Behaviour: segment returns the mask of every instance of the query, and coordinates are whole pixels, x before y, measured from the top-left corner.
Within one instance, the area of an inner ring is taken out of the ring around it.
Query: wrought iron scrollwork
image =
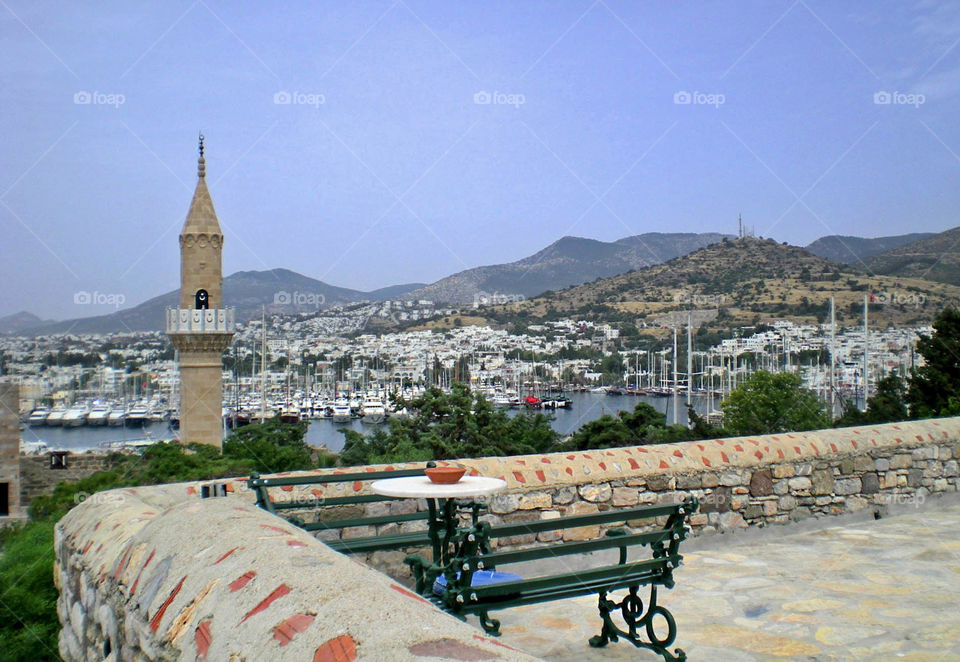
[[[657,587],[654,583],[651,587],[650,599],[646,611],[638,593],[639,585],[631,586],[627,595],[618,603],[607,598],[607,591],[600,591],[598,602],[598,607],[603,623],[600,634],[591,638],[588,643],[593,647],[602,647],[611,641],[616,642],[621,636],[636,646],[652,650],[659,654],[668,662],[686,662],[686,654],[677,647],[672,653],[668,647],[674,643],[677,632],[675,619],[669,610],[656,602]],[[622,631],[611,618],[611,613],[619,610],[628,629]],[[660,636],[657,631],[655,620],[658,616],[666,622],[667,630],[665,636]]]

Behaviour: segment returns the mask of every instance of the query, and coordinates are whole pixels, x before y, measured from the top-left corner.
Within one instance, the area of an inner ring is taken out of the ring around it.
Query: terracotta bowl
[[[458,482],[467,470],[463,468],[453,467],[436,467],[426,469],[425,473],[432,482],[440,484],[452,484]]]

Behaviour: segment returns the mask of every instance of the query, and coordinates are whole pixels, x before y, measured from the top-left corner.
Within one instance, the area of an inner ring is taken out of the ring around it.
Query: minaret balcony
[[[166,334],[195,334],[199,333],[222,334],[231,334],[235,333],[234,308],[227,308],[223,309],[167,309],[166,322]]]

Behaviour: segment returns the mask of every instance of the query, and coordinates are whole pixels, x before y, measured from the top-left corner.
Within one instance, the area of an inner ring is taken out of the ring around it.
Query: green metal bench
[[[673,588],[673,571],[683,562],[678,547],[687,535],[686,518],[699,507],[697,499],[692,497],[681,503],[623,509],[613,509],[598,513],[501,526],[481,522],[456,535],[456,559],[445,568],[440,568],[417,555],[408,555],[407,560],[417,580],[417,590],[422,594],[428,592],[437,576],[444,574],[447,587],[432,600],[441,608],[461,618],[476,613],[485,632],[498,635],[500,622],[488,616],[493,610],[597,593],[602,626],[600,634],[590,639],[590,646],[601,647],[622,637],[639,647],[651,649],[670,661],[685,660],[687,655],[677,648],[673,654],[667,649],[676,639],[676,623],[670,611],[657,603],[657,587]],[[488,570],[514,563],[567,557],[610,549],[619,549],[619,558],[616,564],[540,577],[472,587],[472,575],[479,570]],[[500,538],[623,522],[635,528],[652,525],[665,516],[666,525],[640,533],[630,533],[622,528],[608,529],[605,537],[588,541],[541,545],[521,550],[491,551],[490,541]],[[628,562],[628,549],[650,547],[650,557]],[[650,585],[650,596],[645,610],[638,592],[640,587]],[[628,594],[619,602],[609,599],[608,592],[627,588]],[[617,610],[622,615],[628,629],[622,631],[610,617]],[[666,623],[666,634],[658,633],[655,620],[659,616]]]
[[[419,521],[429,522],[431,512],[426,511],[369,516],[337,517],[344,506],[365,506],[371,503],[401,500],[373,494],[337,497],[317,497],[310,499],[274,499],[269,489],[324,484],[366,482],[389,478],[424,475],[424,468],[398,470],[285,477],[281,476],[262,477],[255,472],[248,480],[248,486],[256,492],[258,506],[273,514],[285,517],[290,522],[309,532]],[[344,553],[363,553],[384,550],[431,546],[431,539],[428,530],[324,541],[331,548]],[[328,513],[333,516],[315,522],[305,522],[290,511],[318,509],[318,514]]]

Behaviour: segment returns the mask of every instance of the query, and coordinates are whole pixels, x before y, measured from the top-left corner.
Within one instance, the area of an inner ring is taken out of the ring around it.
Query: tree
[[[862,412],[852,405],[844,409],[843,415],[834,422],[834,427],[843,427],[901,421],[910,418],[905,404],[907,387],[902,378],[897,373],[890,373],[877,382],[875,394],[868,399],[866,410]]]
[[[278,416],[261,423],[244,426],[233,431],[223,443],[223,457],[239,460],[248,460],[253,466],[253,470],[264,473],[272,473],[312,468],[315,466],[312,460],[310,448],[304,440],[307,424],[303,422],[283,423]]]
[[[731,435],[750,435],[823,428],[831,426],[824,403],[820,402],[815,393],[802,387],[800,377],[791,373],[780,373],[774,374],[764,371],[759,371],[731,393],[720,405],[724,415],[724,430]]]
[[[930,336],[922,335],[917,343],[917,353],[921,355],[925,364],[912,370],[907,400],[911,417],[929,417],[955,415],[960,414],[960,311],[956,308],[945,308],[933,323],[934,333]]]

